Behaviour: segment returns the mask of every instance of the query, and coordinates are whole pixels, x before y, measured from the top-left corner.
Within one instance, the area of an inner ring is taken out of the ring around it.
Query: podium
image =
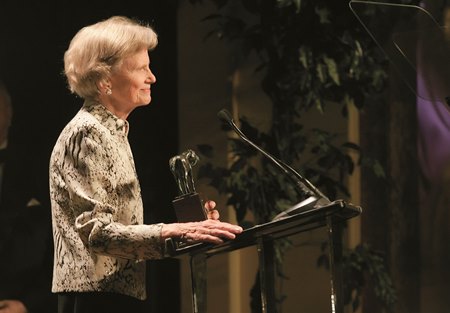
[[[259,265],[259,272],[262,308],[264,313],[276,313],[274,254],[273,241],[282,238],[326,226],[328,232],[330,277],[330,312],[339,313],[344,312],[343,293],[342,260],[343,251],[342,234],[343,221],[359,215],[362,211],[361,207],[353,205],[342,200],[338,200],[326,205],[312,208],[288,217],[256,226],[245,230],[233,240],[216,245],[202,243],[183,246],[173,248],[170,254],[174,257],[185,255],[190,255],[190,263],[192,287],[193,313],[206,313],[206,263],[208,258],[216,255],[233,251],[251,246],[257,246]]]

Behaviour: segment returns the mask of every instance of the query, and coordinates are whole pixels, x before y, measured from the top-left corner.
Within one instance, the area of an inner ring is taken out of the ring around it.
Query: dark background
[[[168,159],[178,152],[177,92],[176,1],[86,1],[8,1],[2,0],[0,4],[0,73],[12,97],[14,112],[8,147],[12,154],[6,195],[4,201],[10,208],[19,207],[30,198],[37,198],[46,212],[50,212],[48,189],[48,163],[52,148],[61,130],[81,106],[82,100],[69,93],[63,74],[63,55],[71,39],[80,28],[117,14],[139,19],[149,23],[159,35],[159,46],[150,54],[152,70],[158,79],[152,90],[152,101],[149,106],[136,109],[129,117],[130,127],[129,139],[134,155],[143,195],[146,223],[174,221],[171,201],[175,194],[175,185],[168,167]],[[179,312],[179,276],[178,261],[173,260],[149,261],[147,277],[149,293],[148,312]],[[30,257],[47,252],[41,251],[28,251]],[[50,224],[33,226],[47,227]],[[48,234],[51,229],[44,229]]]

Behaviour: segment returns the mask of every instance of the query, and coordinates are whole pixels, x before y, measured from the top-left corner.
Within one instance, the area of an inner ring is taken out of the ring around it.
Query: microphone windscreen
[[[231,114],[225,109],[221,109],[223,110],[219,111],[217,115],[220,120],[229,124],[231,124],[233,121]]]

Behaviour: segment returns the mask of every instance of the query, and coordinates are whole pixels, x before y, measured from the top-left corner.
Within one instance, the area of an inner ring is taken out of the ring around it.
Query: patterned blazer
[[[160,236],[162,224],[143,225],[143,206],[140,188],[132,154],[127,137],[128,133],[128,122],[117,117],[107,110],[103,105],[87,101],[76,115],[63,130],[54,147],[50,161],[50,191],[54,247],[55,247],[52,292],[90,292],[94,291],[115,292],[142,299],[146,299],[145,276],[145,259],[156,259],[164,257],[164,245]]]

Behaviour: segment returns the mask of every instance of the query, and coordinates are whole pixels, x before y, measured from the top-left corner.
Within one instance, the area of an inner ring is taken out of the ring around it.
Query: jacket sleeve
[[[74,134],[66,143],[63,166],[62,167],[69,196],[69,203],[75,218],[75,227],[83,243],[94,253],[129,259],[157,259],[164,256],[164,246],[161,239],[161,232],[162,224],[144,225],[138,216],[142,216],[142,203],[138,180],[135,172],[131,154],[127,155],[126,151],[117,147],[117,143],[107,133],[97,129],[93,128],[80,131]],[[130,165],[133,170],[130,174]]]

